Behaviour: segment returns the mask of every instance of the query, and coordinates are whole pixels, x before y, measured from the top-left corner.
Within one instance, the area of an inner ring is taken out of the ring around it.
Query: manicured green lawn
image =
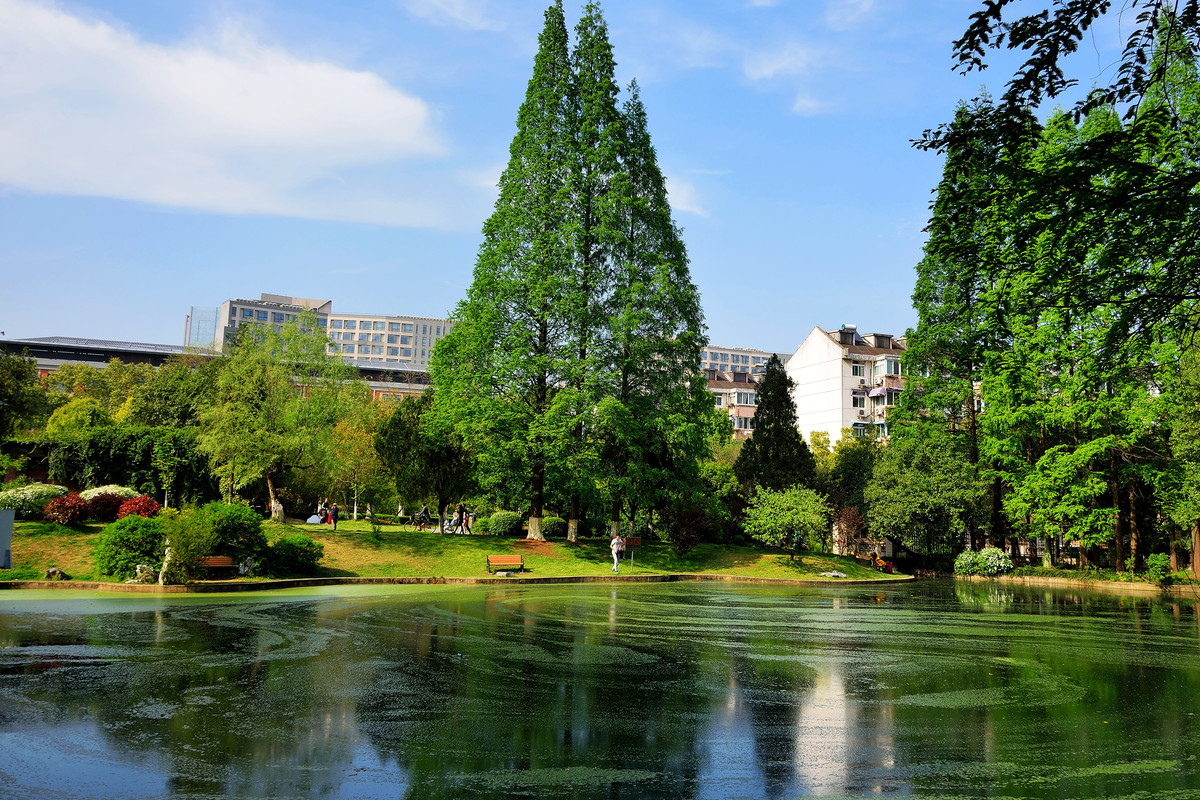
[[[610,574],[611,562],[607,538],[588,538],[573,546],[561,540],[542,543],[484,535],[468,536],[419,532],[406,526],[382,525],[377,535],[365,521],[344,521],[335,533],[327,526],[296,524],[263,526],[271,539],[291,530],[306,533],[326,546],[320,574],[328,576],[435,577],[484,576],[487,554],[522,554],[529,576],[581,576]],[[812,552],[790,559],[787,554],[759,546],[702,544],[680,558],[663,542],[648,542],[633,552],[633,566],[627,558],[621,561],[620,574],[681,573],[721,574],[757,578],[817,579],[822,571],[840,571],[852,579],[892,577],[858,566],[853,559]],[[49,523],[18,522],[14,528],[13,555],[14,569],[0,572],[0,580],[41,580],[49,567],[56,566],[78,580],[110,580],[96,571],[93,552],[104,525],[92,524],[70,527]]]

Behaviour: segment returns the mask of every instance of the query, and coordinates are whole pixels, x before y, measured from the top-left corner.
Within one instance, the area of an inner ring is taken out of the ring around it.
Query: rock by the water
[[[72,579],[69,575],[57,567],[50,567],[45,574],[45,579],[55,581],[66,581]]]
[[[136,566],[136,572],[135,577],[126,581],[126,583],[143,583],[150,584],[158,582],[159,577],[158,572],[149,566],[140,564]]]

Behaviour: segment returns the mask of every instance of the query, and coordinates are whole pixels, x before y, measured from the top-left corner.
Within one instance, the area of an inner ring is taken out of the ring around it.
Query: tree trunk
[[[1128,488],[1128,511],[1130,538],[1130,558],[1133,563],[1134,572],[1140,572],[1144,570],[1143,555],[1141,551],[1140,530],[1138,523],[1135,485],[1133,481]]]
[[[567,529],[567,541],[572,544],[577,543],[578,536],[580,505],[580,500],[578,495],[574,494],[571,499]]]
[[[618,497],[613,500],[612,505],[610,521],[610,539],[618,537],[620,530],[620,519],[622,507],[622,500]]]
[[[1200,520],[1193,522],[1191,530],[1191,562],[1193,578],[1200,576]],[[1200,619],[1200,614],[1198,614],[1198,619]]]
[[[272,521],[282,524],[284,522],[282,504],[277,504],[273,476],[269,471],[265,476],[267,484],[269,497],[269,511]]]
[[[546,541],[542,530],[542,521],[544,501],[545,466],[540,457],[540,452],[533,462],[531,472],[531,508],[528,528],[527,539],[539,541]]]
[[[1117,573],[1124,573],[1124,547],[1123,543],[1126,520],[1116,475],[1116,461],[1115,452],[1110,457],[1111,476],[1110,481],[1110,492],[1113,505],[1117,512],[1116,518],[1114,522],[1114,530],[1116,569]]]
[[[1177,526],[1173,522],[1168,525],[1168,537],[1170,564],[1170,569],[1173,574],[1179,571],[1177,545]]]

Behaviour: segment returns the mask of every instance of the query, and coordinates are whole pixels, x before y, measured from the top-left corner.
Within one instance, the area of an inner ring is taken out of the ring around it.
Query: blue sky
[[[545,0],[116,0],[84,2],[0,0],[0,323],[6,338],[58,335],[178,343],[187,307],[270,293],[331,299],[340,311],[444,316],[465,292],[532,63]],[[985,82],[998,94],[1007,72],[955,75],[949,51],[978,0],[641,0],[604,5],[622,84],[637,77],[714,344],[790,351],[817,324],[899,333],[917,321],[909,300],[940,158],[911,148],[910,139],[951,116],[958,99],[975,96]],[[1085,81],[1102,73],[1117,34],[1075,57]],[[566,3],[572,27],[582,4]]]

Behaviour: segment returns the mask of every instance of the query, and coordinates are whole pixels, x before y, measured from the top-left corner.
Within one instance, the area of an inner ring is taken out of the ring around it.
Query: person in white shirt
[[[613,557],[613,565],[612,572],[617,573],[618,569],[620,554],[624,547],[623,539],[619,536],[614,536],[610,543],[610,547]]]

